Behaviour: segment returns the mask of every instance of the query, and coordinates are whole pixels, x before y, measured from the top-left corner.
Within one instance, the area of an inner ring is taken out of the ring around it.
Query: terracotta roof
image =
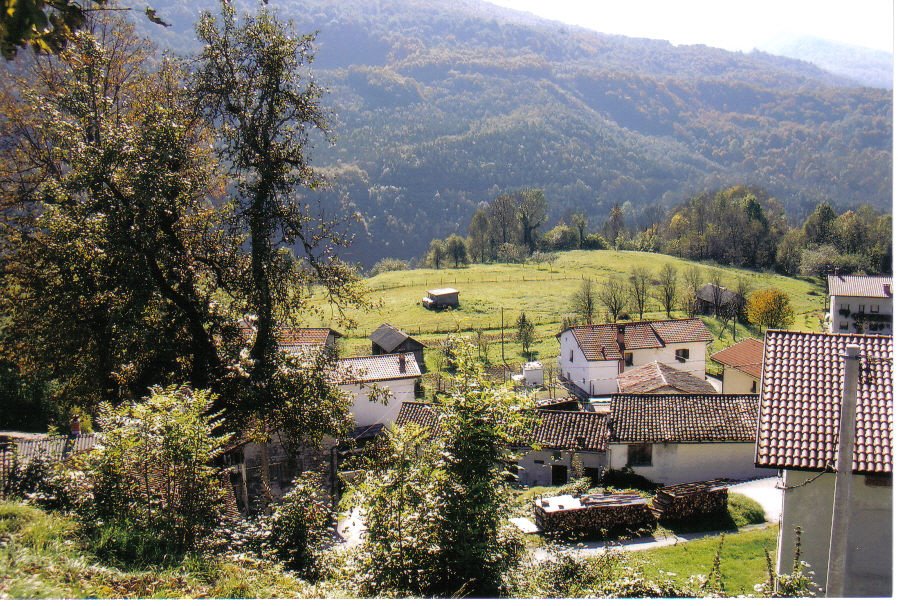
[[[20,463],[26,463],[35,458],[43,458],[53,462],[62,461],[72,455],[92,449],[98,442],[100,433],[89,433],[74,437],[67,436],[47,437],[32,439],[13,440],[16,450],[16,455]]]
[[[277,330],[277,338],[278,344],[282,347],[286,347],[308,345],[326,345],[328,337],[332,332],[336,336],[342,336],[329,328],[281,328]]]
[[[661,363],[654,361],[648,364],[629,370],[619,375],[617,379],[619,393],[649,393],[659,389],[673,389],[683,393],[717,393],[713,386],[688,372],[682,371]]]
[[[369,339],[385,351],[391,352],[408,340],[410,340],[423,348],[423,345],[399,329],[387,323],[385,323],[380,326],[370,335]]]
[[[606,451],[608,434],[606,424],[607,414],[581,411],[537,410],[536,415],[537,422],[532,433],[525,441],[527,446],[538,445],[542,448],[565,450],[581,450]],[[397,426],[413,423],[432,430],[437,429],[437,416],[431,404],[414,402],[403,402],[396,420]]]
[[[844,364],[842,354],[849,343],[859,345],[862,356],[856,414],[856,439],[852,468],[857,473],[892,473],[892,450],[891,446],[893,405],[892,368],[893,349],[892,336],[807,333],[784,331],[767,331],[765,342],[756,459],[757,466],[816,471],[821,471],[835,464]]]
[[[857,276],[853,275],[841,276],[829,275],[827,279],[828,283],[828,291],[830,296],[843,296],[887,298],[892,298],[892,276]]]
[[[392,354],[339,359],[338,366],[340,376],[345,377],[341,380],[341,384],[345,385],[357,383],[392,380],[421,377],[421,373],[413,353],[406,353],[402,354]],[[400,370],[400,358],[405,358],[405,367],[404,372]]]
[[[713,336],[709,333],[702,320],[695,318],[684,319],[576,326],[569,328],[588,361],[615,360],[622,358],[621,350],[617,340],[618,331],[623,331],[624,350],[650,349],[663,347],[666,343],[687,343],[713,340]]]
[[[617,394],[612,396],[610,417],[608,424],[611,443],[720,442],[754,442],[759,398],[755,395],[692,394],[688,395],[671,394],[657,395],[649,394],[637,395]]]
[[[761,367],[763,359],[763,351],[764,345],[762,341],[753,338],[749,338],[735,344],[719,351],[710,356],[712,360],[716,361],[722,364],[739,370],[757,378],[761,378]]]

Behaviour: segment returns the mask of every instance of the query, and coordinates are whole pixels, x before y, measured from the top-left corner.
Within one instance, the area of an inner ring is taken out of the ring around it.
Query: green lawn
[[[710,266],[665,255],[630,251],[570,251],[558,255],[558,260],[551,265],[475,264],[459,269],[422,269],[385,273],[365,280],[378,307],[372,310],[347,312],[347,316],[357,322],[357,327],[347,332],[342,348],[344,356],[370,353],[369,334],[383,322],[390,322],[429,344],[454,331],[468,332],[481,327],[494,340],[489,356],[492,364],[502,363],[500,339],[503,316],[505,328],[504,361],[515,366],[525,359],[518,344],[514,342],[514,322],[523,310],[536,325],[537,341],[533,348],[536,359],[553,361],[559,351],[555,337],[562,317],[572,310],[572,297],[585,277],[593,279],[600,285],[612,275],[626,279],[633,267],[642,266],[655,273],[666,263],[671,263],[682,273],[688,266],[700,267],[707,274]],[[793,329],[818,331],[824,307],[825,288],[819,280],[790,278],[767,272],[763,273],[722,267],[723,284],[733,286],[741,275],[747,278],[753,288],[774,286],[788,293],[796,313]],[[429,311],[418,304],[426,289],[452,285],[460,290],[461,307],[455,310]],[[704,318],[716,339],[709,352],[717,351],[735,342],[729,329],[713,318]],[[308,325],[332,325],[339,329],[336,315],[327,305],[321,305],[326,311],[320,315],[303,317],[298,320]],[[651,310],[645,318],[654,319],[666,317],[658,302],[650,300]],[[756,335],[752,329],[739,325],[735,340]]]
[[[752,594],[754,585],[764,582],[767,577],[765,549],[769,551],[774,559],[777,537],[777,527],[773,525],[764,528],[724,535],[724,540],[721,559],[721,575],[726,594],[731,596]],[[647,578],[660,580],[675,575],[675,579],[684,580],[694,575],[709,575],[720,541],[720,537],[708,537],[672,546],[656,548],[632,554],[633,560],[641,566]]]

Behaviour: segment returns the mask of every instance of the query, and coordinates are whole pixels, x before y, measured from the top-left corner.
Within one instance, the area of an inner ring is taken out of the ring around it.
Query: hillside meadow
[[[792,328],[798,330],[819,330],[825,306],[825,287],[819,279],[792,278],[772,273],[707,265],[656,253],[603,250],[563,252],[553,264],[472,264],[462,268],[422,269],[383,273],[366,280],[375,309],[347,312],[347,317],[357,324],[350,330],[340,330],[337,312],[329,309],[318,292],[313,298],[325,311],[322,315],[298,318],[305,325],[332,325],[345,334],[342,355],[362,355],[370,352],[369,334],[383,322],[390,322],[430,346],[453,331],[473,335],[478,328],[490,337],[489,361],[493,364],[502,364],[501,334],[504,316],[505,362],[514,366],[524,360],[520,345],[514,341],[514,324],[523,311],[536,326],[536,342],[532,348],[535,358],[552,362],[558,354],[557,334],[563,316],[572,312],[574,295],[584,279],[594,280],[600,288],[612,275],[626,280],[634,267],[647,267],[654,275],[666,263],[671,263],[681,275],[688,267],[698,267],[706,277],[712,268],[721,270],[724,285],[734,286],[740,277],[745,277],[753,289],[773,286],[787,292],[796,313]],[[460,292],[460,309],[441,311],[428,310],[419,304],[426,290],[442,286],[456,287]],[[734,343],[732,328],[711,317],[702,317],[716,338],[709,348],[710,354]],[[644,319],[662,319],[666,317],[659,303],[652,299]],[[754,327],[738,324],[735,341],[758,335]],[[673,317],[686,317],[682,312],[676,312]],[[434,354],[428,353],[428,365]]]

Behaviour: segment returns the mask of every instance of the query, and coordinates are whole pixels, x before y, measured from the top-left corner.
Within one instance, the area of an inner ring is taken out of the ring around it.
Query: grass
[[[725,535],[721,557],[721,575],[726,594],[731,596],[751,594],[755,584],[764,582],[767,577],[765,550],[775,552],[777,537],[777,527],[772,525],[763,528]],[[677,579],[684,580],[694,575],[707,575],[712,567],[714,558],[721,539],[713,536],[667,547],[661,547],[644,551],[632,556],[633,560],[641,566],[646,577],[658,580],[669,578],[672,574]]]
[[[500,340],[503,315],[505,330],[505,362],[515,366],[526,359],[514,338],[514,323],[523,310],[536,325],[536,342],[532,348],[535,359],[552,360],[558,355],[558,344],[555,338],[563,315],[570,313],[572,297],[585,277],[594,280],[600,285],[613,275],[626,279],[633,267],[645,267],[655,274],[665,263],[671,263],[682,274],[687,267],[698,267],[707,273],[711,266],[660,254],[629,251],[569,251],[558,255],[558,260],[551,265],[475,264],[459,269],[420,269],[398,272],[387,272],[366,280],[377,306],[374,310],[346,312],[358,326],[348,332],[343,344],[344,356],[371,353],[367,336],[381,323],[388,322],[405,330],[427,344],[443,337],[449,331],[471,332],[480,327],[494,340],[489,360],[495,364],[502,362]],[[753,288],[772,286],[782,289],[788,294],[795,310],[794,330],[818,330],[823,313],[825,289],[818,279],[791,278],[772,273],[720,267],[724,285],[734,286],[739,277],[746,278]],[[460,290],[461,307],[457,310],[431,311],[425,309],[418,303],[426,290],[441,286],[454,286]],[[709,354],[748,336],[757,336],[755,330],[739,324],[734,340],[729,328],[712,318],[704,318],[715,339],[709,349]],[[314,299],[326,311],[318,315],[310,315],[297,319],[308,325],[338,325],[337,316],[325,305],[319,293]],[[646,320],[666,317],[656,302],[651,300],[652,309],[646,315]],[[428,356],[429,366],[434,360]]]
[[[310,585],[272,565],[248,559],[234,560],[196,556],[189,557],[175,565],[123,570],[98,559],[81,540],[76,523],[63,515],[45,512],[31,506],[11,501],[0,501],[0,599],[122,598],[273,598],[340,597],[339,591]]]

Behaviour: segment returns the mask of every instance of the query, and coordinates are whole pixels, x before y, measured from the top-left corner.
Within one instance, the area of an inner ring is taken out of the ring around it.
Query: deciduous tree
[[[634,267],[629,278],[629,296],[634,308],[639,315],[639,319],[642,320],[648,300],[651,283],[651,277],[648,269],[644,267]]]
[[[666,264],[658,271],[657,284],[655,288],[655,297],[660,303],[664,309],[668,318],[671,318],[672,311],[676,304],[677,297],[678,273],[676,268],[671,263],[664,263]]]
[[[748,321],[757,326],[761,330],[767,328],[790,328],[794,318],[794,312],[789,299],[785,292],[776,288],[765,288],[753,292],[749,295],[746,308]]]
[[[611,321],[616,323],[625,310],[628,298],[626,285],[617,276],[611,276],[598,291],[598,299],[606,308]]]

